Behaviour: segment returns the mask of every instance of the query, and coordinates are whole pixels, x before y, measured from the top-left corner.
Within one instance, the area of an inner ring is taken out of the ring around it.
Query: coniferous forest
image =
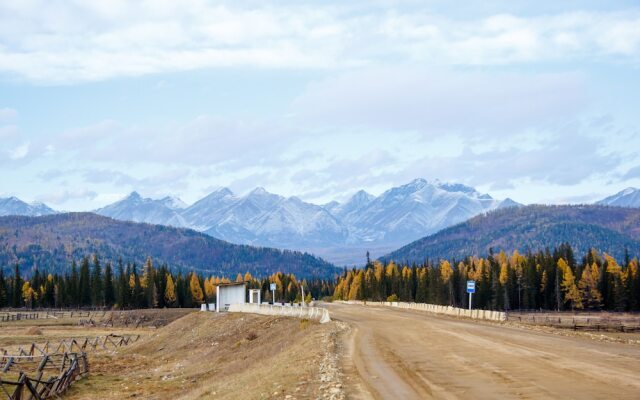
[[[626,253],[622,260],[591,250],[580,257],[575,255],[570,245],[563,244],[556,248],[529,254],[492,252],[485,258],[471,257],[461,260],[428,260],[419,265],[401,265],[368,260],[365,268],[346,270],[335,280],[329,279],[299,280],[294,274],[276,273],[260,278],[252,276],[249,272],[232,277],[205,276],[194,272],[174,272],[166,264],[156,267],[151,257],[142,265],[131,263],[102,263],[99,254],[83,258],[73,263],[65,274],[35,270],[27,277],[21,275],[19,266],[15,265],[11,274],[7,274],[0,269],[0,307],[36,307],[77,308],[100,307],[123,309],[137,308],[196,307],[203,302],[215,302],[216,284],[233,282],[247,282],[247,288],[260,288],[263,301],[272,301],[269,283],[277,283],[276,300],[285,302],[300,301],[300,286],[304,284],[306,300],[317,299],[333,295],[333,299],[419,302],[463,307],[467,306],[466,280],[476,280],[476,292],[473,298],[473,308],[497,310],[585,310],[640,311],[640,276],[638,259]]]
[[[593,249],[580,257],[575,255],[570,245],[564,243],[552,251],[548,250],[535,253],[521,254],[516,251],[510,254],[503,252],[495,254],[491,251],[486,258],[471,257],[461,260],[429,260],[419,265],[398,265],[393,262],[384,263],[368,261],[365,268],[345,271],[338,280],[334,293],[334,299],[350,300],[397,301],[416,302],[466,307],[468,300],[466,289],[466,280],[476,280],[476,292],[473,297],[473,308],[496,310],[587,310],[640,311],[640,278],[638,258],[631,258],[626,251],[623,260],[617,260],[607,254],[600,254]]]
[[[156,267],[150,257],[143,265],[139,266],[134,263],[125,264],[121,261],[114,265],[109,262],[102,264],[99,254],[73,262],[67,274],[41,272],[36,269],[28,278],[21,276],[19,265],[15,265],[12,274],[6,275],[0,267],[0,307],[55,308],[114,308],[118,309],[180,307],[196,307],[203,303],[215,302],[216,286],[221,283],[238,282],[245,282],[248,288],[263,289],[261,294],[263,301],[272,301],[272,296],[269,287],[270,282],[277,283],[276,301],[290,302],[300,301],[301,291],[300,286],[304,286],[306,300],[331,295],[334,287],[333,280],[312,279],[299,281],[293,274],[276,273],[260,279],[253,277],[249,272],[232,277],[203,276],[194,272],[172,272],[166,264]]]

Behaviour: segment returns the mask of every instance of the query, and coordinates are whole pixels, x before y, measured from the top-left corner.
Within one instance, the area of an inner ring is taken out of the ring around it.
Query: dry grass
[[[92,361],[92,373],[90,378],[77,383],[68,394],[68,399],[115,399],[128,398],[163,399],[192,399],[197,398],[240,399],[284,398],[288,393],[297,398],[318,398],[320,384],[318,370],[318,365],[323,355],[322,337],[333,329],[332,324],[320,325],[309,321],[305,329],[298,320],[289,318],[231,314],[195,313],[178,320],[156,332],[148,338],[129,347],[123,348],[113,355],[105,354]]]
[[[20,346],[72,338],[94,337],[110,334],[141,334],[143,339],[130,346],[114,351],[99,351],[89,353],[90,376],[75,383],[64,397],[70,399],[114,399],[133,398],[156,399],[191,399],[196,398],[245,399],[283,398],[290,394],[296,399],[321,397],[319,367],[325,354],[327,337],[336,327],[332,324],[321,325],[312,321],[281,317],[270,317],[247,314],[223,314],[192,312],[185,310],[142,310],[146,326],[126,328],[117,323],[112,327],[79,327],[77,318],[26,320],[4,324],[0,329],[0,348],[14,349]],[[119,319],[125,314],[114,314],[114,320]]]

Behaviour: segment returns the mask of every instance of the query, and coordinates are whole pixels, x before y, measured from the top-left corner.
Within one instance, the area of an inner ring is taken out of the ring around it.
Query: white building
[[[246,304],[246,285],[243,281],[243,283],[235,283],[221,284],[217,286],[216,311],[219,312],[223,311],[227,311],[230,304]]]

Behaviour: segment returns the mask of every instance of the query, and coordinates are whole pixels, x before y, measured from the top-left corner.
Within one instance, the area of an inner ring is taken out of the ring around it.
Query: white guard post
[[[261,304],[261,290],[259,289],[250,289],[249,292],[249,303],[254,304]]]

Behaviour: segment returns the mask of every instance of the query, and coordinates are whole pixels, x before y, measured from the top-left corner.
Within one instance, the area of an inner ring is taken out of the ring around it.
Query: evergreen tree
[[[116,294],[116,302],[119,308],[122,309],[129,307],[129,297],[130,290],[128,284],[128,272],[125,272],[122,259],[121,258],[118,262],[117,278],[118,282]]]
[[[158,307],[158,294],[156,280],[156,276],[155,271],[151,257],[147,257],[147,259],[144,268],[143,278],[141,282],[144,290],[144,295],[145,299],[146,307]]]
[[[79,305],[84,306],[90,306],[92,299],[90,281],[89,259],[85,256],[82,261],[80,266],[79,287],[79,296],[80,298]]]
[[[22,279],[20,275],[19,266],[17,263],[14,268],[14,272],[12,290],[12,307],[17,308],[22,307],[22,289],[23,283]]]
[[[8,304],[8,292],[6,283],[4,275],[4,271],[2,267],[0,267],[0,308],[5,308]]]
[[[104,302],[105,306],[110,307],[114,306],[115,298],[115,293],[113,277],[112,268],[111,263],[107,263],[105,267],[104,280],[103,286],[104,290]]]
[[[71,273],[69,277],[67,286],[69,293],[69,298],[70,302],[73,306],[77,306],[81,304],[79,285],[79,278],[75,259],[72,264],[72,268]]]
[[[104,292],[103,283],[102,270],[99,258],[96,253],[93,258],[93,268],[91,272],[91,301],[94,306],[104,306]]]

